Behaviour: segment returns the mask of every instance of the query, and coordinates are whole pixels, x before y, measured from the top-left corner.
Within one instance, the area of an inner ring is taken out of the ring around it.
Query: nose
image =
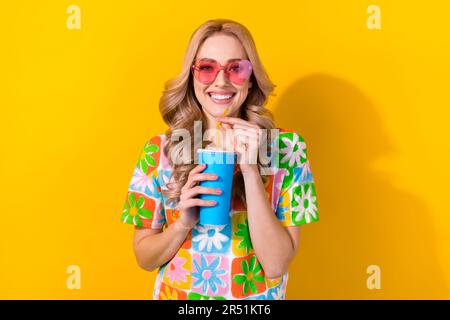
[[[225,70],[220,70],[217,75],[215,81],[215,85],[221,87],[226,86],[224,85],[228,84],[228,80],[225,74]]]

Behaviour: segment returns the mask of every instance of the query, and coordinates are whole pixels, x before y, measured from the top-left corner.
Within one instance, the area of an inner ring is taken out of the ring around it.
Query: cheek
[[[205,101],[206,97],[204,91],[205,93],[205,87],[201,85],[194,82],[194,92],[197,99],[197,100],[201,101]]]
[[[235,111],[239,110],[242,106],[247,96],[247,91],[242,89],[241,89],[237,91],[233,104],[232,109],[234,111]]]

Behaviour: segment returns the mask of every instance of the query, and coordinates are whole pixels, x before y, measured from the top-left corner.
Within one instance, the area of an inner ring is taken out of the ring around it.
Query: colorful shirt
[[[278,278],[270,279],[266,277],[253,249],[250,236],[246,209],[238,199],[232,199],[230,212],[231,224],[220,226],[210,226],[198,224],[193,228],[175,256],[159,269],[155,283],[153,295],[155,299],[284,299],[287,285],[288,273]],[[315,187],[309,164],[305,142],[301,136],[291,131],[281,129],[277,138],[278,146],[273,149],[272,155],[278,154],[278,160],[271,166],[272,172],[266,185],[266,192],[274,213],[283,226],[298,226],[319,220]],[[123,222],[138,227],[158,229],[167,227],[180,216],[174,205],[170,205],[161,191],[165,189],[171,177],[172,168],[163,151],[166,136],[162,134],[151,138],[145,145],[133,173],[121,218]]]

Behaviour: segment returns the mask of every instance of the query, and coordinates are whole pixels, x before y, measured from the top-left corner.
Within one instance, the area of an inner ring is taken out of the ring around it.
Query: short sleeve
[[[162,151],[162,141],[161,136],[154,136],[146,142],[134,169],[131,180],[129,184],[128,189],[121,217],[122,223],[133,225],[137,227],[157,229],[161,229],[165,223],[164,201],[162,196],[160,184],[158,180],[160,159]]]
[[[319,215],[316,194],[316,190],[307,154],[306,144],[303,138],[297,133],[282,129],[279,134],[278,139],[278,148],[277,173],[281,184],[276,212],[278,218],[284,226],[296,226],[311,223],[319,220]]]

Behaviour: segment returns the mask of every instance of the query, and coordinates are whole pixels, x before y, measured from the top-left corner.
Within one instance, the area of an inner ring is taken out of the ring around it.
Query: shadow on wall
[[[320,222],[303,226],[300,241],[299,253],[290,268],[287,299],[334,299],[441,298],[449,292],[435,252],[435,232],[431,223],[431,214],[421,198],[395,187],[387,174],[372,169],[372,163],[380,157],[393,154],[395,149],[383,128],[381,119],[371,101],[357,88],[349,82],[324,74],[314,74],[297,80],[284,94],[279,96],[273,110],[277,125],[297,132],[305,139],[312,171],[316,184]],[[381,290],[369,290],[366,285],[368,275],[366,270],[369,265],[378,265],[381,269]]]

